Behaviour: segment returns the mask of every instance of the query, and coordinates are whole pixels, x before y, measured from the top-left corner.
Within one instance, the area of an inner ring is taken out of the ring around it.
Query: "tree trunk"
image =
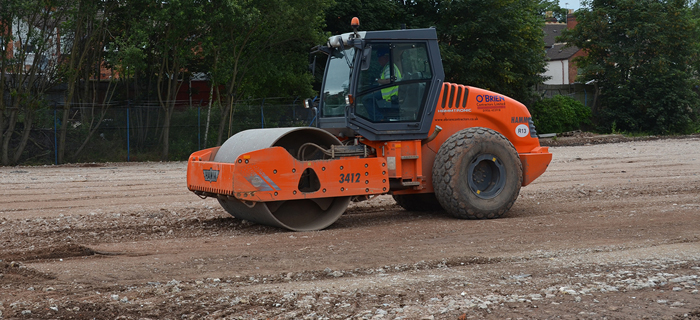
[[[4,104],[3,103],[0,107],[0,141],[4,141],[5,135],[5,115],[6,109]],[[4,162],[4,156],[0,156],[0,161],[3,165],[7,165],[8,164]],[[2,149],[0,149],[0,154],[5,154],[4,142],[3,145]],[[4,90],[4,88],[0,88],[0,91]]]
[[[595,90],[593,102],[591,109],[592,109],[592,113],[593,115],[597,115],[598,113],[598,104],[600,92],[599,86],[598,86],[597,82],[594,83],[595,89]]]
[[[209,98],[209,102],[207,112],[206,123],[205,127],[204,142],[203,149],[205,149],[210,125],[211,110],[213,101],[213,95],[214,89],[213,82],[211,85]]]
[[[108,103],[111,102],[112,97],[116,89],[117,88],[112,88],[113,81],[110,81],[108,85],[104,100],[103,100],[99,118],[96,122],[94,119],[94,105],[97,94],[95,90],[93,101],[93,112],[91,112],[92,116],[90,123],[90,126],[87,137],[86,137],[81,145],[73,155],[73,158],[77,158],[77,157],[81,152],[90,140],[93,135],[99,128],[109,108]],[[110,87],[113,90],[110,94]],[[95,123],[93,127],[93,122]]]
[[[14,131],[16,121],[17,109],[12,108],[14,109],[10,111],[9,122],[6,130],[3,137],[2,144],[2,165],[10,165],[9,150],[9,143]]]
[[[236,99],[234,92],[234,90],[236,83],[236,73],[234,70],[234,75],[231,80],[227,85],[227,90],[225,100],[225,106],[222,110],[222,121],[221,119],[222,126],[220,126],[219,135],[217,145],[221,145],[223,133],[222,129],[225,125],[226,119],[226,115],[229,114],[229,130],[227,138],[232,135],[232,118],[235,111],[233,108],[233,104]],[[228,113],[231,112],[231,114]]]
[[[206,148],[207,141],[210,124],[211,110],[213,102],[213,98],[214,88],[216,84],[213,77],[211,77],[210,86],[209,102],[208,106],[206,123],[205,130],[204,139],[204,143],[203,147]],[[215,74],[217,70],[219,57],[218,50],[214,50],[214,64],[213,69]],[[218,90],[217,93],[218,95]]]
[[[217,141],[217,145],[221,145],[223,141],[224,131],[227,127],[226,124],[230,117],[228,112],[231,112],[232,97],[226,95],[225,102],[222,106],[222,110],[221,112],[222,116],[220,122],[218,137]],[[229,133],[231,130],[231,123],[229,123]],[[228,134],[227,139],[229,135]]]
[[[25,116],[24,122],[24,126],[19,145],[15,151],[12,160],[12,164],[18,163],[20,158],[27,143],[29,139],[29,134],[30,136],[33,120],[33,112],[29,107]]]
[[[176,101],[177,92],[180,87],[177,80],[177,73],[173,73],[172,78],[168,82],[168,88],[166,96],[167,101],[161,101],[161,105],[165,106],[164,110],[165,112],[164,116],[162,141],[163,143],[163,148],[161,156],[161,161],[168,161],[169,153],[169,132],[172,115],[174,112]],[[178,70],[180,68],[173,68],[174,70]]]
[[[165,110],[165,116],[163,126],[163,146],[161,158],[162,161],[168,161],[169,145],[169,132],[170,126],[171,112],[169,108]]]
[[[58,163],[60,164],[64,163],[65,145],[67,133],[67,128],[70,112],[70,104],[68,103],[63,109],[63,113],[61,119],[63,119],[59,130],[60,132],[58,144],[59,144],[58,151]]]
[[[3,140],[5,124],[5,114],[6,110],[5,97],[6,73],[6,59],[0,58],[1,63],[0,64],[0,141]],[[0,54],[5,55],[7,53],[3,50],[0,50]]]
[[[95,11],[87,4],[82,1],[78,3],[77,14],[74,18],[76,24],[73,30],[74,36],[68,61],[68,73],[67,81],[68,85],[67,96],[65,100],[61,129],[58,154],[58,162],[63,163],[65,158],[67,129],[69,121],[71,104],[76,93],[76,87],[80,79],[84,77],[86,83],[82,97],[85,102],[89,92],[87,83],[89,80],[89,73],[91,69],[91,63],[96,61],[86,61],[94,46],[100,42],[99,36],[103,34],[99,31],[104,27],[105,20],[102,21],[98,27],[94,27],[91,20]],[[81,93],[77,92],[78,99],[81,99]]]
[[[161,137],[162,145],[161,161],[167,161],[169,154],[169,136],[171,117],[174,110],[176,93],[178,88],[177,81],[180,70],[176,54],[177,54],[177,47],[173,46],[170,51],[173,59],[171,66],[169,59],[171,57],[166,54],[163,55],[161,63],[157,86],[159,103],[164,112],[164,116],[163,129]],[[162,89],[165,89],[165,95],[163,95]]]

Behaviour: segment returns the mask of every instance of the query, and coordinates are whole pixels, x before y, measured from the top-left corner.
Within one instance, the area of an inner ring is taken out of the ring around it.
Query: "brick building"
[[[567,17],[567,23],[547,22],[543,29],[544,35],[547,64],[545,75],[550,78],[543,83],[549,85],[560,85],[573,84],[578,74],[578,67],[574,61],[574,58],[586,55],[583,51],[574,46],[566,47],[566,43],[557,41],[557,37],[561,36],[563,30],[572,29],[576,26],[577,22],[571,9]]]

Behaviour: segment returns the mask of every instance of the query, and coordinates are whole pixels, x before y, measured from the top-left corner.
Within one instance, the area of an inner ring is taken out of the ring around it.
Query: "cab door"
[[[363,136],[376,141],[425,139],[429,132],[444,74],[440,63],[436,63],[440,58],[436,41],[398,40],[383,41],[379,40],[366,40],[364,50],[358,51],[361,68],[354,76],[354,101],[347,111],[348,126]]]

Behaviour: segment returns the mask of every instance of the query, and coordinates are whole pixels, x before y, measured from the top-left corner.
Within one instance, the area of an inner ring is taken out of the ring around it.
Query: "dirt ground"
[[[424,213],[402,211],[388,195],[352,205],[334,225],[324,231],[297,233],[237,220],[226,214],[215,200],[199,198],[185,188],[185,163],[118,163],[33,167],[0,167],[0,319],[506,319],[700,319],[700,137],[636,139],[582,134],[543,141],[555,156],[545,175],[523,189],[517,202],[504,218],[493,220],[456,220],[440,212]]]

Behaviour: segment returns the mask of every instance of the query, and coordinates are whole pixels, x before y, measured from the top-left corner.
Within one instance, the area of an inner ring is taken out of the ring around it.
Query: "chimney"
[[[576,18],[573,13],[574,13],[574,10],[573,9],[569,9],[569,11],[567,15],[567,29],[569,29],[570,30],[575,28],[578,22],[577,23]]]

